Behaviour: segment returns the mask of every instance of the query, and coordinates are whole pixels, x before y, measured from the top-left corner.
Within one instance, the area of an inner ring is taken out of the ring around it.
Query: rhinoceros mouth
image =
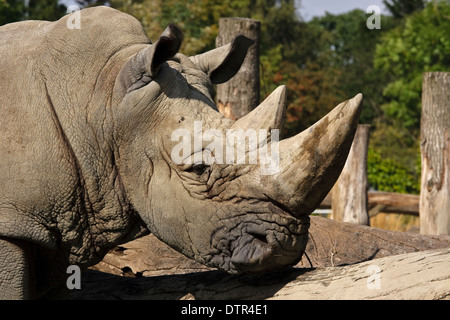
[[[215,231],[212,237],[212,245],[215,250],[210,260],[207,264],[225,271],[232,274],[249,273],[260,273],[276,271],[289,266],[295,265],[301,258],[305,250],[307,241],[309,224],[309,217],[294,218],[287,215],[281,216],[278,211],[277,214],[260,214],[248,213],[244,219],[234,224],[232,228],[223,227]]]

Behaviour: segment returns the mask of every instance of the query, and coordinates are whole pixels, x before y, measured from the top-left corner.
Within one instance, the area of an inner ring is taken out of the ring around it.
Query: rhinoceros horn
[[[362,106],[362,95],[358,94],[353,98],[340,104],[319,121],[304,131],[292,137],[280,141],[278,146],[279,154],[279,170],[273,175],[262,175],[254,181],[265,186],[264,194],[269,200],[294,216],[298,217],[309,214],[320,204],[333,186],[340,174],[344,165],[353,140]],[[234,124],[239,126],[246,125],[251,121],[258,126],[271,126],[276,127],[279,123],[278,117],[283,111],[282,103],[285,99],[285,88],[279,88],[267,99],[267,103],[263,103],[249,114],[252,118],[243,117]]]
[[[268,130],[275,129],[282,130],[283,122],[285,116],[286,106],[286,86],[283,85],[279,87],[270,94],[259,106],[243,117],[239,119],[234,123],[233,128],[257,129],[266,129]]]

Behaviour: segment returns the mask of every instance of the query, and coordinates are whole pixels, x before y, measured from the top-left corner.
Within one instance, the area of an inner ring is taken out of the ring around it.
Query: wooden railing
[[[420,198],[418,195],[404,194],[388,192],[368,191],[368,202],[369,216],[372,217],[376,215],[381,212],[386,213],[391,213],[408,214],[416,216],[419,216],[419,204]],[[325,209],[331,209],[332,197],[330,193],[324,200],[320,206],[320,208]]]

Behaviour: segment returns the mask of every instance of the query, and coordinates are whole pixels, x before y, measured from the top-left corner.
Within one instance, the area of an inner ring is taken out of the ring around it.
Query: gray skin
[[[339,105],[312,127],[296,136],[280,142],[280,173],[261,176],[260,164],[176,164],[171,158],[171,151],[178,142],[170,139],[174,130],[184,128],[194,134],[194,121],[201,121],[203,129],[253,128],[280,129],[285,110],[285,87],[280,87],[249,115],[235,122],[220,115],[213,101],[214,85],[229,80],[238,70],[252,41],[240,35],[229,45],[190,58],[177,52],[183,39],[178,29],[171,24],[155,43],[151,45],[138,20],[106,6],[81,10],[81,29],[67,29],[67,16],[55,22],[31,21],[9,24],[0,29],[0,297],[8,299],[38,297],[65,281],[67,266],[74,264],[83,267],[95,264],[113,247],[152,232],[160,239],[185,255],[207,265],[232,273],[261,273],[280,269],[298,262],[305,250],[310,214],[330,190],[343,167],[355,132],[361,107],[361,95]],[[204,145],[193,153],[210,151]]]

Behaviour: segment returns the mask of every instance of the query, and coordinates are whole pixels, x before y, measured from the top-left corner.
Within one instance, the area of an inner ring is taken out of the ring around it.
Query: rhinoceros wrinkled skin
[[[181,253],[202,263],[232,273],[261,273],[279,269],[297,263],[305,250],[310,214],[330,190],[343,167],[355,132],[361,107],[361,94],[339,105],[315,125],[296,136],[281,141],[265,140],[266,145],[277,150],[279,169],[270,174],[261,174],[261,164],[199,162],[192,161],[174,162],[171,153],[180,142],[171,136],[179,128],[195,136],[195,125],[225,133],[234,128],[280,130],[285,109],[286,90],[284,86],[278,88],[254,111],[235,122],[220,115],[213,101],[214,85],[229,80],[238,70],[252,41],[239,35],[231,44],[190,58],[178,52],[182,39],[181,32],[171,24],[152,45],[137,19],[108,7],[95,7],[80,11],[80,29],[67,28],[69,15],[55,22],[30,21],[8,24],[0,29],[0,298],[29,298],[38,297],[65,281],[69,264],[85,267],[95,264],[113,247],[151,232]],[[204,142],[193,146],[187,159],[210,152]]]

